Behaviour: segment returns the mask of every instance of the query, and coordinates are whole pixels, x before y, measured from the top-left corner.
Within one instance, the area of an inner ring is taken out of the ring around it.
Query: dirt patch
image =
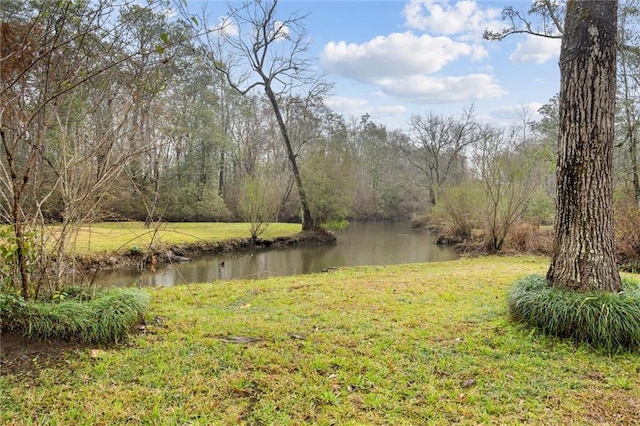
[[[580,413],[580,420],[586,422],[586,424],[614,424],[625,425],[638,424],[638,414],[640,411],[640,399],[627,392],[614,389],[591,389],[581,393],[584,411]],[[574,423],[577,419],[573,418],[566,418],[568,424]]]
[[[0,336],[0,371],[2,375],[8,373],[28,377],[35,377],[39,369],[45,366],[54,366],[66,364],[70,354],[88,347],[84,344],[60,339],[30,339],[23,336],[18,333],[4,331]]]

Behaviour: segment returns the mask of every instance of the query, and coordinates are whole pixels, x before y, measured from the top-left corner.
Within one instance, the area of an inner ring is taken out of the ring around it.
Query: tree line
[[[229,10],[225,21],[213,23],[184,10],[174,17],[165,1],[157,0],[145,3],[109,0],[60,2],[3,0],[0,9],[0,137],[0,222],[10,226],[2,228],[4,286],[19,287],[25,297],[34,292],[32,278],[45,276],[53,289],[61,285],[67,266],[61,261],[72,249],[74,232],[84,223],[108,220],[142,220],[149,226],[158,221],[301,221],[307,230],[336,219],[406,219],[420,215],[462,239],[470,237],[474,229],[483,230],[485,248],[499,252],[516,222],[523,221],[546,225],[553,223],[556,182],[553,177],[559,124],[558,97],[540,109],[542,119],[533,121],[522,107],[520,123],[507,129],[479,120],[473,104],[454,116],[431,112],[412,117],[405,130],[390,129],[368,117],[343,117],[324,102],[332,88],[312,66],[303,15],[278,16],[277,2],[249,2]],[[615,195],[624,219],[636,217],[640,196],[637,159],[639,64],[637,6],[629,1],[619,11],[618,95],[614,163]],[[59,225],[55,233],[45,231],[51,222]]]

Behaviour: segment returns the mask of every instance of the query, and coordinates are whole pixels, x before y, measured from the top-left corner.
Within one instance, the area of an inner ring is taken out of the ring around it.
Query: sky
[[[368,114],[374,122],[385,125],[389,129],[406,129],[412,115],[440,114],[457,116],[466,108],[473,106],[478,120],[501,126],[520,123],[540,118],[536,111],[559,91],[559,40],[521,35],[513,35],[500,42],[483,41],[482,34],[486,28],[498,30],[507,25],[500,19],[503,6],[509,5],[527,11],[532,0],[279,0],[279,15],[284,18],[295,12],[306,15],[304,23],[311,38],[310,55],[317,59],[315,65],[335,87],[325,101],[334,110],[348,119]],[[212,1],[207,5],[210,12],[224,14],[226,3]]]

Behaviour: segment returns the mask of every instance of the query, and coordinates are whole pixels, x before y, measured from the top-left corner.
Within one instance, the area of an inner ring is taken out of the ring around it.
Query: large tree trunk
[[[614,121],[616,90],[616,56],[617,0],[568,0],[560,59],[561,81],[559,104],[560,121],[557,169],[557,198],[555,236],[552,262],[546,277],[552,285],[578,291],[599,290],[615,292],[621,290],[621,281],[615,261],[613,217],[612,150],[614,139]]]

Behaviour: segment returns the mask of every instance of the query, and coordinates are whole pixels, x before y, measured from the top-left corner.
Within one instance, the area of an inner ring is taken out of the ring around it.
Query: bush
[[[635,282],[623,279],[623,291],[619,293],[597,292],[577,292],[551,287],[543,276],[531,275],[516,282],[508,295],[508,306],[510,317],[514,320],[535,327],[543,333],[560,337],[567,337],[579,342],[585,342],[614,352],[622,348],[633,349],[640,349],[640,286]]]
[[[148,293],[133,289],[115,289],[99,293],[94,299],[89,301],[73,298],[68,298],[45,302],[27,302],[20,298],[10,295],[0,295],[0,329],[17,331],[28,338],[58,338],[86,343],[112,343],[124,340],[133,326],[140,320],[149,303]]]
[[[554,203],[554,199],[541,189],[539,189],[534,194],[528,203],[528,205],[524,215],[524,220],[531,223],[538,223],[542,225],[552,225],[554,221],[555,208]]]
[[[615,208],[615,218],[616,248],[619,261],[623,264],[624,268],[631,271],[637,271],[640,267],[640,211],[633,200],[624,199],[617,202]]]
[[[250,223],[250,228],[251,238],[255,240],[266,231],[270,223],[276,219],[279,203],[282,196],[274,186],[268,181],[255,178],[247,177],[244,182],[237,207],[241,218],[245,221]]]
[[[510,229],[504,244],[503,252],[551,255],[553,247],[553,229],[549,227],[541,228],[537,223],[519,222]]]
[[[472,230],[480,224],[477,212],[481,210],[482,200],[483,198],[478,184],[468,183],[449,187],[443,190],[440,196],[439,202],[432,208],[432,216],[442,223],[441,228],[446,229],[447,234],[457,239],[464,240],[472,237]]]
[[[347,228],[349,225],[349,221],[345,219],[336,219],[322,224],[322,228],[327,229],[334,230],[341,230]]]

